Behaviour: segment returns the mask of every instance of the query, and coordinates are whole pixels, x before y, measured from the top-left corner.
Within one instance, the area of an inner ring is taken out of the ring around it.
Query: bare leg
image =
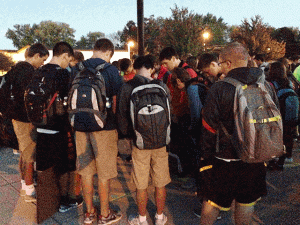
[[[34,167],[34,163],[26,163],[24,167],[24,165],[22,165],[25,169],[24,173],[24,177],[26,185],[32,185],[33,183],[33,179]],[[23,162],[22,164],[24,164]]]
[[[66,173],[60,176],[59,178],[59,182],[60,192],[61,196],[67,196],[68,194],[69,187],[70,181],[70,176],[69,172],[66,172]]]
[[[22,181],[23,180],[25,180],[25,169],[24,164],[22,158],[22,154],[21,154],[19,162],[19,167]]]
[[[202,225],[213,225],[213,224],[217,219],[218,214],[219,216],[219,209],[213,206],[206,201],[204,200],[202,205],[202,209],[200,223]]]
[[[147,189],[137,189],[137,203],[138,207],[139,215],[144,216],[146,216],[146,208],[148,200],[148,194]]]
[[[81,180],[82,182],[82,187],[84,200],[86,204],[88,214],[89,213],[94,213],[93,198],[93,175],[84,175]]]
[[[165,206],[166,196],[166,188],[164,187],[159,187],[161,188],[156,187],[155,190],[155,195],[157,211],[157,214],[160,215],[162,214]]]
[[[99,196],[100,198],[101,214],[103,217],[107,217],[109,214],[109,194],[110,184],[110,180],[103,180],[99,179],[98,184]]]
[[[236,225],[249,225],[253,224],[253,220],[252,219],[254,211],[254,206],[244,206],[236,202],[235,207],[235,221]]]
[[[81,177],[76,171],[72,171],[71,173],[70,171],[70,186],[69,193],[70,197],[75,199],[77,197],[81,195],[81,187],[80,183]]]

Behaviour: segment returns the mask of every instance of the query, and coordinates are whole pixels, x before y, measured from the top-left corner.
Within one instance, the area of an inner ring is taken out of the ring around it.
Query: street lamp
[[[130,48],[134,46],[134,42],[133,41],[129,41],[127,45],[128,45],[128,46],[129,60],[131,58],[130,49]]]
[[[206,50],[205,45],[207,44],[205,42],[209,37],[210,36],[209,31],[208,33],[207,31],[203,33],[204,45],[204,52]]]

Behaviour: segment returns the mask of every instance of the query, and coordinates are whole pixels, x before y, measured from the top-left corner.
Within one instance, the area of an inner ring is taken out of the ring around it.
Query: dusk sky
[[[15,49],[11,41],[4,36],[9,28],[12,29],[15,24],[38,24],[42,21],[50,20],[56,22],[61,22],[69,24],[71,28],[75,29],[75,39],[79,40],[82,35],[86,36],[90,31],[95,32],[99,31],[108,35],[123,29],[126,24],[129,20],[137,21],[137,0],[81,0],[38,0],[0,0],[1,8],[0,33],[0,49]],[[256,15],[260,15],[263,19],[263,22],[268,24],[276,28],[285,27],[300,27],[300,16],[299,12],[300,4],[300,0],[228,0],[224,1],[216,0],[163,0],[159,1],[153,0],[144,0],[144,17],[148,17],[153,14],[156,18],[160,16],[165,18],[171,16],[171,12],[170,8],[175,8],[175,3],[180,8],[184,7],[195,13],[206,15],[207,13],[211,13],[218,18],[222,17],[225,23],[229,25],[240,25],[245,18],[250,19]]]

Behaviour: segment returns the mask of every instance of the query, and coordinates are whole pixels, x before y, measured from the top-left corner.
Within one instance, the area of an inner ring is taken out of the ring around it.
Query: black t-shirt
[[[35,70],[33,66],[29,63],[24,61],[25,62],[20,62],[15,65],[5,76],[6,81],[7,80],[8,84],[12,84],[12,90],[7,90],[8,94],[9,95],[12,93],[14,97],[15,107],[8,108],[6,109],[10,111],[8,112],[7,113],[8,117],[19,121],[25,122],[29,122],[26,111],[24,101],[24,93],[27,86],[31,81]]]

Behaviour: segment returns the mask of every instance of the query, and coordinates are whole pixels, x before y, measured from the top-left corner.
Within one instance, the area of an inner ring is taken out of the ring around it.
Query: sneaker
[[[285,163],[290,164],[288,163],[293,163],[293,158],[292,157],[290,158],[285,158],[284,164]]]
[[[59,212],[63,213],[75,208],[76,208],[82,205],[83,203],[83,199],[84,198],[80,197],[76,199],[72,199],[62,200],[61,203],[59,210]]]
[[[201,213],[202,209],[200,208],[196,208],[193,210],[193,214],[199,218],[201,218]],[[223,218],[219,215],[217,218],[217,220],[221,220],[219,219]]]
[[[36,198],[36,192],[35,191],[30,195],[26,195],[25,193],[24,199],[25,197],[25,202],[36,202],[37,201]]]
[[[92,224],[95,220],[96,222],[97,217],[96,215],[96,211],[93,213],[85,213],[84,218],[84,224]]]
[[[131,225],[148,225],[148,224],[147,220],[143,222],[140,222],[139,217],[140,216],[135,217],[133,216],[129,216],[128,223]]]
[[[69,199],[69,203],[71,206],[75,206],[78,207],[82,205],[83,203],[83,197],[81,196],[77,197],[76,199],[70,198]]]
[[[22,197],[26,196],[26,190],[25,189],[21,189],[20,192],[20,196],[22,196]]]
[[[118,221],[122,218],[122,215],[119,213],[113,212],[115,211],[110,211],[109,215],[107,217],[103,217],[102,215],[99,216],[98,225],[105,224],[110,224],[114,223]]]
[[[167,216],[164,214],[163,213],[163,218],[162,219],[158,219],[158,215],[156,213],[155,218],[155,225],[162,225],[166,224],[167,220]]]
[[[16,155],[20,155],[20,151],[16,149],[13,149],[13,154]]]

